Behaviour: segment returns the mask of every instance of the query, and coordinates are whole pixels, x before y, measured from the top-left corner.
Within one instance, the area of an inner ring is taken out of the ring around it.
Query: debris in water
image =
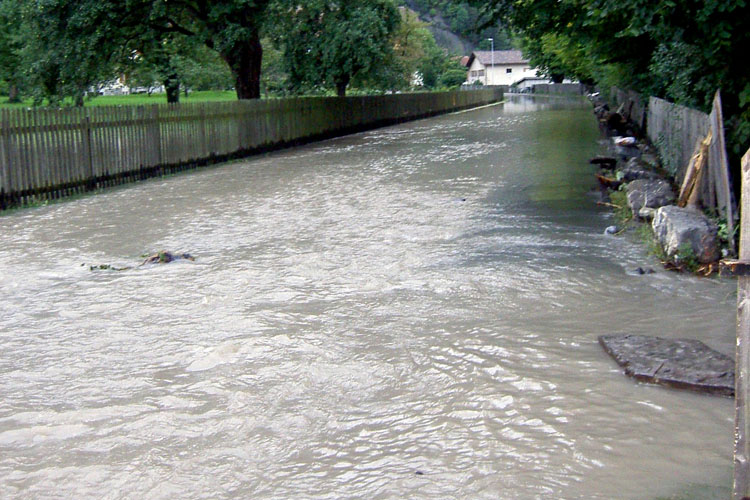
[[[635,137],[614,137],[613,140],[615,145],[624,147],[627,146],[632,146],[636,145],[637,141]]]
[[[148,264],[157,263],[162,264],[171,262],[177,260],[188,260],[193,261],[196,259],[188,253],[176,254],[163,250],[150,255],[142,255],[146,258],[138,267]],[[132,269],[132,266],[119,267],[108,264],[101,264],[99,265],[90,265],[89,267],[91,271],[105,270],[114,271],[123,271]],[[87,265],[83,263],[82,266]]]
[[[168,263],[177,260],[188,260],[193,261],[196,259],[188,253],[178,254],[174,254],[170,252],[162,250],[156,253],[147,256],[141,265],[149,263]]]
[[[618,180],[617,178],[607,177],[603,175],[599,174],[595,174],[595,176],[601,185],[606,188],[610,188],[614,190],[618,189],[623,182],[622,180]]]
[[[617,162],[616,158],[608,156],[597,156],[590,159],[588,163],[595,165],[599,165],[605,168],[614,168]]]
[[[91,271],[104,270],[119,271],[123,271],[128,270],[133,268],[129,266],[122,267],[118,267],[107,264],[102,264],[100,265],[90,265],[89,267]],[[82,264],[83,267],[86,264]]]

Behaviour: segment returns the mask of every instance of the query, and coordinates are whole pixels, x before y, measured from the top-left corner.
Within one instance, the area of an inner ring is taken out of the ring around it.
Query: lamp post
[[[491,69],[494,70],[494,38],[488,38],[488,39],[491,43]],[[485,85],[488,85],[488,80],[489,72],[488,70],[485,74]]]

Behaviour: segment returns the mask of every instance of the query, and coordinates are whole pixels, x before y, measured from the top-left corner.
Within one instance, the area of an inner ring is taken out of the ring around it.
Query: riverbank
[[[706,276],[719,271],[719,258],[731,254],[734,242],[725,222],[718,217],[707,217],[698,207],[700,178],[689,173],[679,189],[674,187],[674,178],[663,166],[657,149],[644,137],[640,124],[627,120],[621,110],[611,111],[604,100],[593,97],[592,102],[602,135],[608,139],[610,156],[593,158],[590,162],[600,169],[595,175],[606,200],[604,204],[614,209],[619,224],[606,230],[611,234],[619,234],[628,230],[636,230],[653,255],[659,259],[666,269],[688,271]],[[699,171],[706,160],[707,152],[702,152],[692,160],[696,163],[695,171]]]

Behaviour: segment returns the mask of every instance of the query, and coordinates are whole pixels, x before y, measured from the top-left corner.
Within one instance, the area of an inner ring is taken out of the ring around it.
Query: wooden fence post
[[[735,377],[735,400],[736,404],[735,425],[734,477],[733,500],[739,500],[750,499],[750,429],[750,354],[750,275],[738,277],[738,298],[737,337]],[[742,185],[739,258],[739,262],[750,262],[750,149],[742,159],[741,165]]]
[[[0,124],[0,138],[2,139],[3,155],[0,159],[2,162],[2,168],[0,172],[0,210],[8,208],[10,204],[10,198],[13,189],[12,178],[11,143],[9,111],[5,110],[0,110],[1,115]]]
[[[729,176],[729,163],[726,151],[726,147],[724,134],[722,106],[720,92],[717,90],[714,97],[710,119],[710,126],[713,132],[714,140],[711,145],[713,152],[714,163],[712,166],[713,172],[709,174],[715,176],[716,204],[722,211],[727,220],[727,226],[728,234],[732,235],[734,228],[734,221],[735,215],[733,210],[732,195]],[[734,238],[729,238],[729,243],[730,251],[734,254]]]
[[[96,188],[96,177],[94,169],[92,145],[91,122],[90,115],[86,112],[82,122],[83,128],[82,132],[83,146],[83,152],[85,156],[85,164],[87,169],[86,174],[88,178],[85,183],[87,190],[92,190]]]

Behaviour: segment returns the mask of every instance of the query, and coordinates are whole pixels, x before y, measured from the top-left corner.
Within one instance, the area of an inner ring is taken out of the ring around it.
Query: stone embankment
[[[713,264],[721,257],[717,225],[696,207],[683,207],[675,205],[677,198],[672,181],[662,169],[654,148],[645,140],[636,139],[637,127],[624,119],[622,111],[611,111],[606,103],[598,100],[594,97],[595,113],[599,120],[601,130],[612,141],[611,156],[594,158],[590,161],[600,169],[596,176],[608,201],[603,203],[614,208],[621,219],[619,224],[633,227],[632,220],[648,225],[656,253],[668,269],[688,270],[708,274],[719,268]],[[667,339],[646,335],[634,334],[600,336],[599,341],[604,350],[624,369],[624,373],[640,381],[718,395],[732,396],[734,392],[734,361],[728,356],[713,350],[696,339]],[[604,231],[608,234],[620,234],[625,228],[610,226]],[[635,274],[650,274],[639,267]]]
[[[609,196],[611,205],[618,209],[625,209],[619,204],[626,204],[633,220],[650,224],[659,249],[658,254],[667,268],[697,271],[707,273],[719,267],[711,265],[721,257],[717,225],[696,207],[679,207],[675,205],[677,199],[672,181],[662,169],[654,148],[645,139],[636,139],[637,127],[627,122],[619,111],[611,111],[606,103],[599,100],[594,95],[594,109],[602,131],[612,140],[611,157],[599,157],[592,159],[591,163],[599,166],[600,170],[597,176],[604,192]]]

